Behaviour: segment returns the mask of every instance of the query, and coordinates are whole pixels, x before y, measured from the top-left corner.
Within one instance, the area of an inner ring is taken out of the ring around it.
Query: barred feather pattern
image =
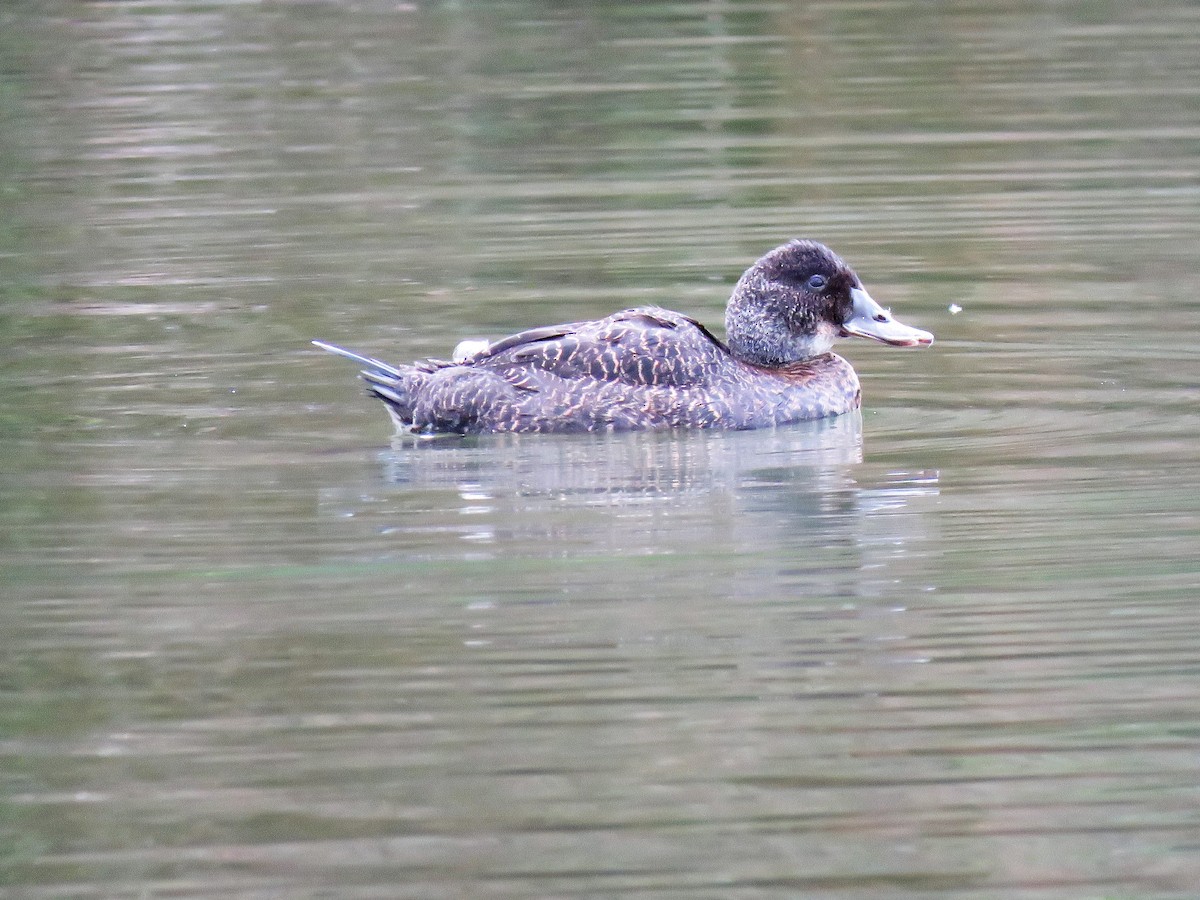
[[[735,359],[726,346],[696,320],[659,307],[638,307],[599,320],[530,330],[502,339],[458,363],[432,359],[400,367],[370,367],[362,373],[370,392],[385,403],[397,425],[423,432],[576,432],[633,430],[655,428],[758,428],[826,417],[854,410],[860,405],[860,385],[852,366],[839,355],[828,353],[780,367],[763,367]]]

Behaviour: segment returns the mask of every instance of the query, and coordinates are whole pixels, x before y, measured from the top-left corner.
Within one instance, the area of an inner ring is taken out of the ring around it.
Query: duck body
[[[659,307],[637,307],[598,320],[532,329],[492,342],[464,342],[450,360],[426,360],[398,368],[321,341],[314,344],[360,363],[369,393],[383,401],[398,428],[423,432],[572,432],[637,430],[655,428],[760,428],[838,415],[861,406],[860,381],[849,362],[829,350],[835,337],[855,335],[906,347],[931,343],[932,335],[900,324],[870,299],[852,271],[821,243],[795,240],[764,256],[740,278],[726,314],[727,345],[694,319]]]

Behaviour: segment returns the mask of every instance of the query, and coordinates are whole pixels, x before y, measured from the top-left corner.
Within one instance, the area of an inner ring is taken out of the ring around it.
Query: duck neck
[[[767,368],[777,368],[816,357],[829,352],[833,343],[832,336],[816,335],[794,335],[769,331],[762,333],[751,331],[729,332],[727,341],[732,355],[741,361]]]
[[[761,292],[764,288],[755,283],[757,279],[748,272],[737,285],[726,311],[725,321],[728,347],[736,359],[758,366],[776,368],[829,352],[836,336],[833,328],[820,321],[790,322],[780,310],[780,304],[762,301]]]

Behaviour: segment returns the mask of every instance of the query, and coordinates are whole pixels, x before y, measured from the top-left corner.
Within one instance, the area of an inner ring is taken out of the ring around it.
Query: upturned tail
[[[413,381],[424,376],[420,368],[414,366],[396,367],[375,358],[362,355],[333,344],[313,339],[312,344],[326,351],[350,360],[364,367],[359,375],[367,384],[368,393],[384,402],[391,417],[399,429],[411,424],[413,416]]]
[[[361,355],[336,345],[313,339],[312,344],[333,354],[338,355],[364,366],[370,370],[396,378],[400,378],[403,372],[395,367],[374,358]]]

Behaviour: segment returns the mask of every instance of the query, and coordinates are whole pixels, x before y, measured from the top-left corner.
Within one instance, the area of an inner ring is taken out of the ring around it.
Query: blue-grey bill
[[[907,347],[916,346],[927,346],[933,342],[934,336],[929,332],[905,325],[894,318],[889,311],[881,307],[863,288],[852,288],[851,293],[853,304],[851,315],[842,325],[842,335],[867,338],[893,346]]]

